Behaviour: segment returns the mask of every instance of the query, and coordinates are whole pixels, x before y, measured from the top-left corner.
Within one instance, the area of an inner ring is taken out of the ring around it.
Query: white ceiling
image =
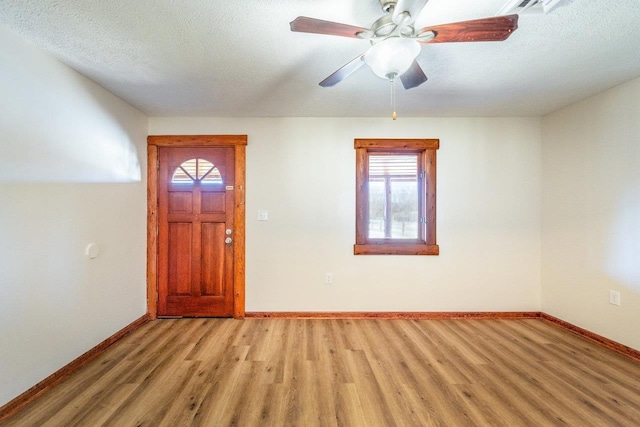
[[[389,83],[379,78],[366,66],[332,88],[320,88],[319,82],[369,47],[366,40],[290,32],[288,23],[299,15],[368,27],[382,14],[378,0],[265,0],[243,1],[199,0],[180,1],[170,0],[1,0],[0,22],[151,116],[216,116],[251,117],[302,116],[390,116]],[[521,15],[518,30],[505,42],[424,44],[418,60],[430,80],[407,92],[398,84],[397,108],[399,116],[501,116],[543,115],[640,75],[640,0],[565,0],[547,15]],[[430,0],[416,23],[416,27],[494,16],[508,0]]]

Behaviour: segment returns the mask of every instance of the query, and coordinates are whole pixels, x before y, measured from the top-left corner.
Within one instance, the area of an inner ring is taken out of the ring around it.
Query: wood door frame
[[[245,219],[246,215],[245,204],[246,156],[247,135],[149,135],[147,139],[147,314],[152,319],[157,319],[158,285],[158,186],[158,147],[233,147],[235,156],[235,184],[234,241],[234,264],[233,268],[234,284],[234,298],[233,317],[237,319],[245,318]]]

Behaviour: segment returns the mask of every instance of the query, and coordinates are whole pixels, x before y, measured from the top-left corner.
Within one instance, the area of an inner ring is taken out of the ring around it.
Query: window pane
[[[419,217],[418,188],[417,176],[418,166],[418,154],[406,154],[402,155],[370,154],[369,159],[369,223],[368,238],[415,239],[419,238],[419,229],[418,225]]]
[[[180,166],[191,178],[195,180],[197,177],[197,159],[191,159],[182,163]]]
[[[210,162],[206,160],[202,159],[198,159],[198,180],[205,184],[222,184],[222,178],[220,173],[218,169]]]
[[[172,183],[176,184],[185,183],[192,183],[198,181],[204,184],[221,184],[223,183],[220,171],[209,161],[202,159],[191,159],[182,163],[174,172],[172,179]]]
[[[193,179],[185,172],[185,170],[180,167],[178,167],[174,172],[171,183],[192,183]]]
[[[385,155],[369,154],[369,175],[370,179],[376,177],[390,176],[395,177],[404,177],[416,179],[417,174],[417,154],[391,155]]]
[[[385,238],[385,209],[386,203],[385,184],[384,180],[369,180],[369,238]]]
[[[411,181],[399,180],[391,180],[391,216],[392,220],[391,227],[391,238],[405,238],[418,239],[418,191],[416,178]]]
[[[214,168],[210,170],[210,172],[200,181],[204,184],[221,184],[223,183],[222,178],[218,169],[214,167]]]

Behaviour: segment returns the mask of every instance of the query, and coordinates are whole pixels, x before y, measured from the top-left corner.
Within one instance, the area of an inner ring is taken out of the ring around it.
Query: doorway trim
[[[235,157],[235,183],[234,246],[234,264],[233,268],[234,284],[234,300],[233,317],[237,319],[245,318],[245,219],[246,215],[245,204],[246,157],[247,135],[149,135],[147,139],[147,314],[152,319],[157,319],[158,285],[158,170],[159,166],[158,147],[164,146],[179,147],[234,147]]]

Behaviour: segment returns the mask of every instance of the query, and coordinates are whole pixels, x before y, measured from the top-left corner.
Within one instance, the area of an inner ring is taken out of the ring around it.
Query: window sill
[[[415,244],[390,244],[386,243],[384,244],[354,244],[354,255],[439,255],[439,245]]]

